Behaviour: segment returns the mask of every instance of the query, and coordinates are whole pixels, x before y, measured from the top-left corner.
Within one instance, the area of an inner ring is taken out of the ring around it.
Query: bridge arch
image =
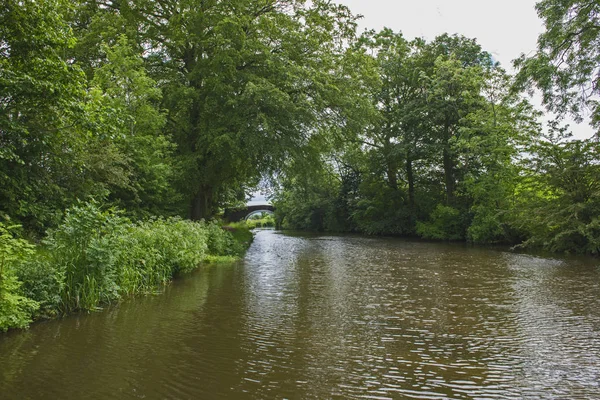
[[[224,213],[224,218],[230,222],[238,222],[247,219],[251,214],[255,214],[261,212],[267,212],[273,214],[275,210],[274,206],[270,204],[262,204],[260,205],[253,205],[247,206],[243,208],[231,209],[226,209]]]
[[[274,215],[274,210],[262,209],[260,210],[256,210],[251,212],[247,214],[244,218],[246,220],[250,219],[253,216],[259,214],[268,213],[266,214]]]

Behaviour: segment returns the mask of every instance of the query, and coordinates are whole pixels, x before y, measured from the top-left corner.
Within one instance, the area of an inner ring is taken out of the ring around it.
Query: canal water
[[[164,294],[133,299],[99,313],[34,324],[30,330],[0,334],[0,399],[332,399],[600,399],[600,268],[594,259],[553,259],[469,246],[350,236],[293,236],[267,230],[259,231],[243,263],[205,267],[169,286]]]

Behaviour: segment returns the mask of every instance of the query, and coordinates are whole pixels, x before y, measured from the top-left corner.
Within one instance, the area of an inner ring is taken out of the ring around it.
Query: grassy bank
[[[104,210],[94,202],[70,208],[59,228],[49,232],[41,244],[36,246],[19,237],[19,227],[0,222],[0,332],[13,328],[26,328],[34,319],[54,317],[77,311],[92,311],[131,295],[156,292],[178,275],[192,271],[204,262],[232,261],[242,256],[252,239],[252,235],[244,225],[223,229],[218,223],[194,222],[177,219],[153,219],[141,222],[134,222],[120,215],[119,211],[114,209]]]

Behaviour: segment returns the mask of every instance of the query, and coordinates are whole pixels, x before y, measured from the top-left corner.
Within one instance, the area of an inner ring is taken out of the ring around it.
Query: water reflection
[[[288,236],[272,231],[259,232],[243,264],[205,268],[193,276],[175,283],[164,295],[130,301],[106,312],[35,325],[30,331],[0,336],[0,392],[3,398],[324,398],[393,398],[441,399],[480,398],[582,399],[600,397],[600,272],[594,263],[577,260],[554,260],[463,246],[346,236]]]

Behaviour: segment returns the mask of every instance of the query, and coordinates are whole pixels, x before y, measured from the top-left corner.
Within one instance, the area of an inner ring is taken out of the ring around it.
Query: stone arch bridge
[[[275,207],[269,204],[264,204],[262,205],[249,205],[244,208],[230,209],[226,209],[224,213],[224,218],[231,222],[236,222],[247,219],[252,215],[262,212],[266,212],[272,214],[274,213]]]

